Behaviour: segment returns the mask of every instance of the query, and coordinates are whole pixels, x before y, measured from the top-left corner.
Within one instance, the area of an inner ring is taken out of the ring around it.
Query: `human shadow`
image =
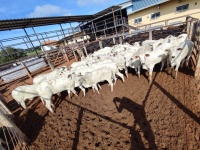
[[[143,141],[139,131],[136,130],[136,126],[138,125],[148,143],[149,148],[147,149],[151,149],[153,150],[157,149],[157,147],[155,143],[155,137],[150,125],[146,117],[146,113],[144,109],[144,106],[138,104],[131,100],[131,99],[124,97],[121,99],[117,97],[113,100],[118,112],[120,113],[125,109],[132,113],[132,114],[134,118],[133,126],[129,128],[131,136],[131,150],[136,149],[145,149],[144,141]]]
[[[161,85],[156,82],[154,82],[154,85],[158,87],[175,105],[176,103],[176,106],[182,110],[184,112],[195,121],[199,124],[200,124],[200,118],[190,110],[187,108],[178,100],[172,95],[164,89]]]

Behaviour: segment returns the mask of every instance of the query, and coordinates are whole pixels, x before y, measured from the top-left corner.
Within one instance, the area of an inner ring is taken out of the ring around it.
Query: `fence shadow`
[[[154,85],[158,87],[172,102],[185,113],[196,122],[199,124],[200,124],[200,118],[190,110],[186,107],[177,99],[163,88],[161,85],[156,82],[154,82]]]
[[[132,100],[128,98],[124,97],[121,99],[117,97],[113,99],[113,101],[115,105],[118,112],[121,113],[123,109],[125,109],[131,113],[134,117],[133,127],[129,127],[129,128],[131,136],[131,149],[136,149],[134,148],[141,149],[145,149],[144,142],[139,132],[139,131],[136,130],[136,126],[139,125],[140,129],[141,130],[142,130],[144,136],[148,143],[149,149],[153,149],[153,150],[157,149],[157,147],[155,143],[155,137],[151,128],[150,124],[147,119],[146,117],[146,113],[143,106],[138,104]]]

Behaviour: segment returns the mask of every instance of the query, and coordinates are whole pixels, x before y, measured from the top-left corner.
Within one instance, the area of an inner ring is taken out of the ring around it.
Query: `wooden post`
[[[113,36],[113,44],[116,44],[115,38]]]
[[[32,79],[31,73],[30,72],[26,66],[23,62],[20,62],[22,66],[25,70],[28,76]]]
[[[77,57],[74,51],[75,50],[72,50],[76,61],[78,61]]]
[[[7,117],[1,109],[0,110],[0,120],[1,124],[0,125],[2,124],[4,126],[8,128],[10,128],[14,130],[18,137],[20,137],[20,139],[26,143],[28,139],[27,138],[23,132],[10,120],[12,119],[7,118]]]
[[[152,40],[152,30],[150,30],[149,33],[149,40]]]
[[[200,21],[197,21],[196,24],[195,29],[196,27],[195,31],[196,33],[196,37],[195,37],[197,41],[196,43],[196,47],[198,50],[196,58],[197,63],[196,64],[195,72],[194,76],[196,79],[200,79],[200,47],[198,43],[200,42],[200,34],[199,36],[200,30]]]
[[[84,48],[83,46],[86,56],[88,56],[87,50],[85,45]]]
[[[69,61],[69,59],[67,55],[66,51],[64,51],[64,55],[66,60],[67,60],[68,63]]]
[[[47,59],[48,64],[50,67],[53,72],[55,68],[54,68],[53,64],[50,59]]]
[[[101,39],[99,42],[100,49],[104,48],[103,47]]]
[[[113,20],[115,28],[116,33],[117,35],[117,30],[116,25],[114,12],[112,7],[113,19]]]
[[[122,43],[122,37],[119,37],[119,41],[121,45]]]
[[[97,39],[96,32],[95,28],[94,30],[94,24],[92,20],[92,27],[94,31],[95,35],[95,41]]]

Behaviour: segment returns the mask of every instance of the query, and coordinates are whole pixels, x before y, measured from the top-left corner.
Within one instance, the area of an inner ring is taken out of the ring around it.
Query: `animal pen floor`
[[[142,70],[140,81],[133,70],[129,70],[129,77],[125,79],[125,84],[119,78],[112,93],[107,83],[102,84],[102,88],[99,95],[97,93],[93,93],[92,89],[87,90],[85,98],[80,90],[77,98],[74,96],[69,100],[67,92],[62,92],[60,96],[53,96],[53,101],[56,105],[56,111],[53,115],[43,106],[41,102],[35,100],[30,109],[23,111],[23,115],[16,112],[19,117],[17,124],[19,124],[22,131],[26,134],[30,141],[30,150],[41,149],[65,149],[124,149],[157,149],[186,149],[195,150],[200,149],[200,101],[200,82],[194,79],[192,75],[193,71],[186,68],[180,70],[177,80],[173,79],[168,73],[164,71],[159,74],[156,67],[153,76],[153,83],[149,86],[146,71]],[[4,97],[12,99],[8,94],[12,89],[23,83],[19,82],[3,90]],[[31,80],[26,80],[23,84],[28,84]]]

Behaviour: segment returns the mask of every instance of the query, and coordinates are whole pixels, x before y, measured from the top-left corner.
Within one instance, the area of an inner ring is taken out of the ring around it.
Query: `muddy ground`
[[[36,100],[30,105],[28,110],[21,112],[15,112],[18,119],[16,122],[29,139],[31,150],[52,149],[60,150],[73,149],[118,149],[136,149],[140,150],[145,149],[186,149],[195,150],[200,149],[200,93],[200,82],[194,79],[192,70],[185,68],[179,70],[178,79],[174,79],[165,71],[159,73],[156,68],[153,75],[153,83],[149,86],[147,78],[147,74],[143,69],[140,81],[133,70],[129,70],[129,77],[125,79],[125,84],[119,78],[112,93],[106,82],[101,84],[100,94],[93,93],[92,89],[88,89],[85,98],[81,91],[77,89],[79,97],[74,96],[69,100],[67,92],[62,92],[61,95],[54,95],[52,99],[56,106],[55,115],[48,112],[41,102]],[[12,88],[10,86],[9,90],[4,90],[3,94],[6,95],[8,99],[12,99],[8,94]],[[28,80],[23,83],[29,83],[32,81]],[[14,86],[21,84],[21,82],[14,84]]]

